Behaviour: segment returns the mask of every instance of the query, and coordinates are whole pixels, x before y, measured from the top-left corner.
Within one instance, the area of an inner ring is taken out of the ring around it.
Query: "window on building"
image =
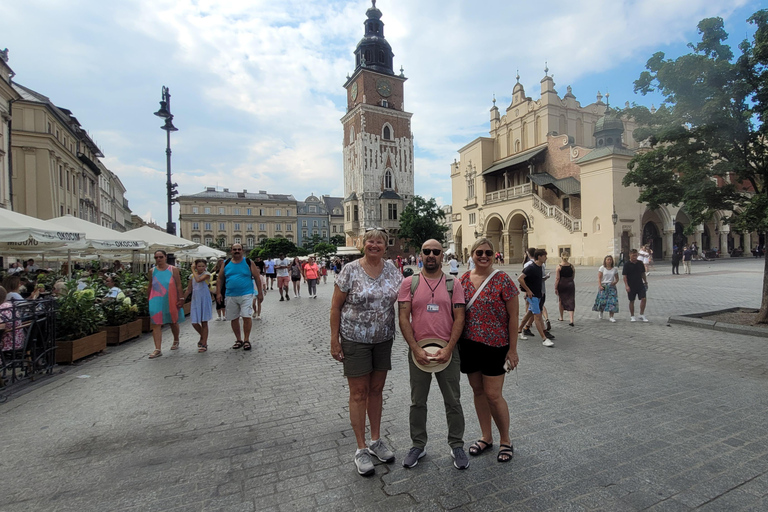
[[[327,221],[325,220],[322,221],[322,226],[325,227],[327,227]]]
[[[384,183],[384,187],[387,189],[392,189],[392,174],[390,170],[385,171]]]
[[[265,210],[260,208],[259,211],[259,216],[264,216],[265,214]]]
[[[307,220],[302,220],[302,227],[307,227]]]
[[[385,140],[391,140],[392,138],[392,131],[391,127],[387,124],[385,124],[382,131],[382,138]],[[387,105],[382,105],[385,106]]]
[[[570,198],[566,197],[562,199],[562,207],[565,212],[569,214],[570,214]]]
[[[241,229],[241,223],[234,223],[234,230],[236,231],[240,231]]]
[[[275,226],[275,230],[278,231],[282,231],[281,226],[281,224],[280,223],[276,223]]]
[[[219,224],[219,231],[224,231],[226,230],[225,223],[221,222]]]
[[[209,231],[213,228],[211,228],[211,224],[210,222],[206,222],[205,224],[204,222],[204,229]]]
[[[318,222],[317,220],[313,220],[313,227],[318,227]]]
[[[253,223],[247,223],[246,226],[246,230],[249,231],[253,231]]]
[[[197,222],[193,222],[192,225],[192,229],[195,230],[199,230],[199,223]]]
[[[275,211],[275,215],[277,216],[281,216],[281,211],[280,209],[276,209]]]
[[[468,215],[468,219],[469,225],[475,225],[476,221],[476,213],[471,213]]]
[[[199,208],[197,207],[192,207],[192,213],[194,214],[198,214],[199,212]]]
[[[234,208],[233,213],[233,215],[238,215],[242,214],[239,212],[241,212],[240,208]]]
[[[346,208],[346,220],[349,221],[350,219],[350,208],[348,205]]]
[[[211,212],[211,208],[209,207],[204,207],[204,214],[210,214]]]
[[[338,226],[334,225],[332,227],[332,232],[334,233],[338,232],[336,231],[337,227]]]
[[[308,238],[308,231],[306,230],[302,230],[302,238],[304,238],[304,239]]]
[[[286,231],[292,231],[292,224],[286,224]]]
[[[218,210],[219,215],[224,215],[225,213],[225,208],[223,207],[219,207]]]
[[[67,191],[69,191],[71,190],[70,185],[69,173],[67,173],[66,183]],[[74,178],[73,176],[72,183],[73,185],[74,183]]]
[[[358,221],[359,219],[358,209],[358,205],[354,205],[353,210],[353,221]]]
[[[50,134],[52,133],[52,126],[50,122],[47,125],[47,133]]]
[[[246,246],[250,249],[251,249],[255,246],[254,245],[255,242],[253,237],[247,237],[246,242]]]
[[[318,235],[318,230],[314,229],[312,231],[313,236],[314,235]]]
[[[291,211],[290,209],[286,209],[286,216],[291,216]]]
[[[312,205],[314,206],[309,206],[309,212],[312,213],[316,213],[317,209],[316,206]]]
[[[242,244],[242,242],[241,237],[234,237],[234,244]]]
[[[247,208],[246,210],[246,214],[249,216],[253,215],[252,214],[252,210],[251,208]]]
[[[199,244],[201,240],[199,236],[196,236],[192,238],[192,241]]]
[[[59,165],[59,182],[61,187],[65,186],[64,185],[63,178],[63,170],[61,165]]]
[[[62,204],[60,207],[60,216],[63,216],[64,214],[64,207]]]
[[[323,230],[322,233],[322,238],[327,239],[328,237],[327,231],[325,230]]]
[[[262,235],[264,234],[258,236],[258,238],[259,243],[260,245],[263,241],[267,239],[267,235]]]
[[[470,199],[475,198],[475,187],[474,180],[473,178],[469,178],[467,182],[467,198]]]
[[[210,246],[212,245],[213,241],[212,237],[206,237],[205,240],[205,245]]]
[[[391,220],[397,220],[397,205],[395,204],[388,204],[388,219]]]
[[[260,223],[259,226],[259,230],[262,231],[266,231],[266,224],[264,223]]]

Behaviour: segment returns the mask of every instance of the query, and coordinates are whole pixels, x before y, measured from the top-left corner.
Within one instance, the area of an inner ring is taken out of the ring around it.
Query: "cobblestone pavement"
[[[599,322],[590,310],[596,290],[596,268],[577,268],[577,326],[557,322],[552,280],[547,288],[556,347],[549,350],[533,339],[520,342],[520,367],[503,388],[510,406],[515,457],[509,465],[495,462],[495,452],[472,458],[469,470],[457,472],[450,457],[443,409],[436,384],[430,400],[428,455],[413,469],[402,468],[401,461],[410,446],[408,423],[409,392],[405,343],[397,339],[385,393],[383,435],[398,457],[393,465],[377,464],[375,477],[360,478],[352,462],[355,446],[347,414],[348,391],[339,364],[329,356],[328,313],[333,284],[319,285],[319,298],[278,302],[276,290],[267,294],[263,322],[255,323],[253,351],[231,350],[233,339],[228,323],[212,321],[209,353],[197,354],[195,335],[188,321],[182,328],[182,349],[171,352],[166,341],[163,358],[147,360],[152,344],[149,336],[107,350],[104,354],[61,369],[61,373],[0,404],[0,511],[148,511],[363,510],[368,511],[603,510],[607,511],[768,510],[768,347],[763,339],[665,324],[668,315],[759,304],[763,261],[745,260],[693,264],[693,276],[671,276],[668,266],[659,264],[650,277],[648,323],[630,323],[623,298],[618,323]],[[480,435],[468,385],[462,380],[467,446]],[[504,267],[514,276],[517,267]]]

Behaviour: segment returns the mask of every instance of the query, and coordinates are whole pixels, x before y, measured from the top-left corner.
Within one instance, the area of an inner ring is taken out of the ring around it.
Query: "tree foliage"
[[[420,196],[416,195],[411,203],[406,206],[400,218],[400,229],[397,235],[406,241],[407,245],[418,250],[426,240],[435,239],[441,243],[445,241],[446,230],[444,213],[438,206],[434,198],[426,200]]]
[[[335,254],[337,250],[336,246],[332,244],[324,242],[321,242],[315,246],[313,251],[317,257],[322,259],[326,259],[330,256]]]
[[[756,26],[753,41],[745,40],[739,45],[740,54],[736,59],[731,48],[725,42],[728,36],[721,18],[706,18],[697,25],[702,41],[689,45],[692,51],[675,59],[668,59],[660,51],[647,60],[646,69],[635,83],[635,91],[644,95],[655,90],[665,97],[660,109],[653,113],[645,107],[635,105],[622,112],[639,122],[633,136],[645,145],[629,164],[630,170],[624,179],[624,185],[638,185],[641,189],[638,202],[647,202],[651,210],[665,204],[682,206],[692,222],[686,229],[689,234],[700,224],[708,222],[718,210],[724,214],[723,220],[736,232],[768,232],[768,92],[768,10],[759,10],[747,20]],[[768,266],[767,262],[762,307],[762,322],[768,315]]]
[[[277,258],[281,253],[291,257],[299,255],[302,256],[307,252],[299,248],[292,242],[284,238],[267,238],[260,242],[259,246],[255,248],[249,253],[249,257],[252,258],[260,257],[263,259]]]
[[[341,234],[336,234],[338,235],[335,235],[330,238],[330,242],[331,244],[336,246],[337,247],[344,247],[346,243],[346,239],[345,235]]]

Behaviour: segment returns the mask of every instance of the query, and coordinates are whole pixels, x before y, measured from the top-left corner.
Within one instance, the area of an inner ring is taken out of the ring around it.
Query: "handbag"
[[[473,295],[470,300],[465,307],[465,311],[467,310],[472,306],[479,295],[489,282],[500,270],[496,269],[487,277]]]

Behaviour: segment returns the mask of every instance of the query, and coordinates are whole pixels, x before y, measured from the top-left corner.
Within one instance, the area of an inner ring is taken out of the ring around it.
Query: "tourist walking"
[[[639,319],[644,322],[649,322],[644,314],[646,303],[646,292],[648,285],[645,269],[645,265],[638,259],[638,251],[635,249],[631,249],[629,255],[629,261],[625,263],[622,273],[626,291],[628,295],[630,316],[630,322],[638,321],[635,315],[634,300],[640,299],[640,312]]]
[[[375,471],[371,455],[388,464],[396,459],[394,454],[380,438],[383,397],[382,393],[387,374],[391,367],[391,351],[395,333],[395,305],[403,276],[396,267],[383,259],[389,240],[386,230],[370,229],[363,235],[364,257],[344,265],[336,280],[330,314],[331,344],[331,356],[342,363],[349,387],[349,410],[350,420],[357,444],[354,460],[358,473],[365,476],[373,475]],[[370,442],[366,443],[366,416],[370,425]]]
[[[559,320],[563,321],[564,310],[568,312],[570,319],[569,326],[574,326],[575,294],[575,286],[574,282],[575,272],[575,267],[569,263],[569,253],[565,252],[561,255],[561,262],[556,271],[555,292],[559,299]]]
[[[460,283],[442,272],[441,243],[431,238],[422,245],[424,268],[419,274],[404,279],[398,297],[400,330],[409,347],[409,371],[411,391],[411,403],[409,417],[412,446],[403,461],[403,467],[412,468],[418,464],[418,460],[426,455],[427,433],[427,401],[434,373],[443,397],[448,427],[448,440],[454,467],[465,470],[470,464],[463,446],[465,422],[460,399],[460,359],[456,347],[464,327],[464,293]]]
[[[185,298],[191,296],[190,316],[193,327],[200,337],[198,343],[198,352],[202,353],[207,351],[207,343],[209,331],[208,324],[212,317],[212,304],[210,286],[211,275],[207,270],[207,263],[205,259],[197,259],[194,263],[193,272],[190,277],[187,289],[185,294]]]
[[[274,265],[277,278],[277,282],[280,295],[280,301],[287,300],[285,301],[290,301],[289,290],[290,277],[289,273],[289,269],[291,265],[291,260],[284,255],[286,254],[280,254],[278,259],[275,260]]]
[[[683,251],[678,245],[674,245],[671,259],[672,267],[672,275],[679,275],[679,265],[683,255],[682,253]]]
[[[457,277],[458,276],[459,268],[459,263],[455,255],[451,255],[449,262],[449,272],[451,276]]]
[[[310,256],[308,262],[303,266],[304,274],[304,278],[308,288],[309,297],[316,299],[317,297],[317,284],[319,277],[319,268],[314,257]]]
[[[598,318],[603,319],[604,312],[608,312],[610,322],[617,322],[613,315],[619,311],[617,288],[616,285],[619,279],[618,274],[618,269],[614,265],[614,261],[612,255],[607,255],[604,259],[603,263],[598,272],[598,292],[592,310],[598,312]]]
[[[638,259],[643,263],[644,267],[646,273],[648,273],[650,268],[650,254],[648,245],[644,245],[638,252]]]
[[[694,252],[691,247],[685,246],[683,252],[683,258],[684,274],[691,274],[691,262]]]
[[[297,255],[292,261],[289,270],[290,278],[292,283],[294,295],[295,298],[300,298],[300,293],[302,274],[303,276],[302,264],[300,260]]]
[[[276,276],[275,263],[276,259],[268,259],[264,262],[265,264],[266,281],[269,289],[274,289],[274,285]]]
[[[257,300],[262,301],[263,295],[259,270],[253,261],[243,257],[243,249],[241,244],[236,243],[231,246],[232,258],[224,263],[224,268],[217,282],[217,300],[221,300],[221,288],[226,284],[226,302],[227,320],[229,320],[236,340],[231,349],[238,349],[251,350],[250,336],[252,325],[252,317],[253,311],[252,306],[254,291],[257,295]],[[242,317],[242,338],[240,322]],[[254,289],[254,280],[257,284]]]
[[[184,296],[179,269],[167,264],[167,253],[163,250],[159,250],[154,253],[155,265],[149,272],[148,280],[149,313],[152,326],[152,332],[155,349],[148,357],[152,359],[162,356],[162,325],[170,324],[173,337],[173,343],[170,350],[177,350],[179,346],[179,322],[184,320],[183,306],[184,302]]]
[[[544,322],[542,318],[542,304],[544,284],[544,271],[543,266],[547,258],[547,252],[543,249],[535,249],[532,263],[526,266],[518,279],[522,289],[525,290],[528,307],[528,311],[520,323],[525,326],[531,316],[542,339],[542,344],[547,347],[554,347],[553,341],[555,335],[545,334],[545,329]],[[527,339],[527,335],[523,335],[521,339]]]
[[[469,449],[470,455],[476,456],[493,447],[492,419],[499,433],[500,448],[496,460],[501,463],[509,462],[513,456],[513,447],[509,431],[510,417],[508,405],[502,393],[506,373],[515,368],[519,362],[517,344],[519,307],[518,300],[518,289],[506,273],[493,268],[494,248],[491,241],[480,237],[471,247],[471,256],[475,262],[475,269],[463,274],[460,281],[465,295],[465,325],[459,345],[460,365],[461,372],[466,374],[473,392],[474,404],[482,435]]]

